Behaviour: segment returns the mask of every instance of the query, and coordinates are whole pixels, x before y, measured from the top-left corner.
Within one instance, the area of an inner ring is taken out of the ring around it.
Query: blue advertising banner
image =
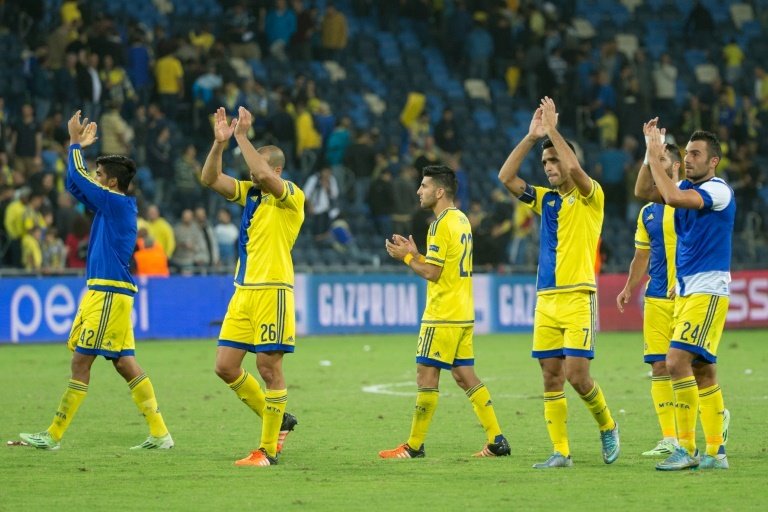
[[[492,320],[490,327],[490,332],[531,332],[533,328],[533,323],[536,300],[536,277],[532,275],[516,275],[514,276],[495,276],[491,279],[489,307]]]
[[[230,276],[212,276],[208,277],[179,277],[144,279],[138,281],[139,291],[135,298],[132,318],[136,338],[161,338],[216,337],[234,287]],[[0,343],[59,341],[66,340],[82,296],[87,292],[83,278],[5,278],[0,281]]]
[[[412,274],[394,275],[375,274],[353,275],[327,274],[304,274],[296,276],[295,297],[297,334],[402,333],[417,334],[426,298],[426,281]],[[139,280],[139,292],[135,297],[133,320],[135,334],[138,339],[209,338],[216,339],[234,287],[230,276],[175,276],[168,278],[146,278]],[[83,278],[50,277],[46,278],[5,278],[0,280],[0,343],[16,343],[62,341],[66,339],[82,296],[87,292]],[[474,278],[476,319],[475,332],[523,332],[532,330],[535,295],[535,276],[507,276],[479,275]]]
[[[426,281],[413,275],[330,275],[306,275],[306,298],[307,332],[313,334],[334,334],[371,332],[392,333],[417,333],[426,298]]]

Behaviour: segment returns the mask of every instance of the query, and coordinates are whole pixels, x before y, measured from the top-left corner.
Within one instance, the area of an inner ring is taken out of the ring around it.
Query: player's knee
[[[223,380],[224,382],[229,384],[239,377],[240,373],[240,368],[233,368],[229,366],[223,365],[217,362],[214,370],[217,376]]]
[[[570,371],[572,372],[567,372],[566,377],[569,383],[579,394],[583,395],[591,391],[594,384],[588,373],[586,373],[579,371]]]

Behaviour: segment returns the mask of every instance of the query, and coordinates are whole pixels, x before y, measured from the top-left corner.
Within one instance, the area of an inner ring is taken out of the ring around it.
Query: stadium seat
[[[704,84],[710,84],[720,77],[718,67],[710,63],[701,64],[695,67],[695,74],[698,82]]]
[[[618,49],[625,54],[626,58],[633,59],[639,45],[638,38],[636,35],[627,33],[620,33],[616,35],[616,41]]]
[[[752,21],[754,20],[754,12],[752,6],[746,3],[735,3],[730,6],[730,10],[731,18],[736,28],[740,30],[745,22]]]

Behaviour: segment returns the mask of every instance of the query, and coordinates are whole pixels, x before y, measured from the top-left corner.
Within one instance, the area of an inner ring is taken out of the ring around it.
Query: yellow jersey
[[[670,291],[674,290],[676,281],[675,259],[676,255],[677,238],[674,222],[674,208],[669,206],[656,203],[648,203],[639,212],[635,237],[635,248],[649,250],[650,254],[648,273],[650,277],[646,289],[646,297],[668,298]]]
[[[604,193],[598,182],[592,180],[592,191],[584,197],[576,187],[563,194],[553,189],[528,185],[519,199],[541,217],[541,228],[539,262],[537,276],[537,293],[543,294],[573,291],[596,291],[595,270],[598,242],[601,231],[604,214]]]
[[[465,327],[474,325],[474,308],[472,282],[473,258],[473,244],[471,227],[467,217],[454,206],[443,211],[440,215],[430,226],[427,238],[426,262],[442,267],[442,272],[437,282],[428,281],[426,305],[421,325],[438,326]]]
[[[294,281],[294,274],[291,251],[304,219],[304,192],[291,182],[283,180],[284,190],[282,196],[277,198],[254,187],[251,181],[237,181],[235,195],[229,200],[244,206],[238,241],[238,259],[235,271],[235,283],[236,287],[293,289]]]

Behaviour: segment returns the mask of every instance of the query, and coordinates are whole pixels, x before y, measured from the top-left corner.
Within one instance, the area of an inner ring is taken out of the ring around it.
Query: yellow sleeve
[[[643,215],[647,207],[641,209],[637,219],[637,224],[635,236],[635,248],[642,249],[650,250],[650,238],[647,230],[644,224],[643,219]]]
[[[303,191],[293,183],[283,179],[284,189],[283,194],[278,200],[282,207],[285,208],[296,211],[302,211],[303,213],[305,199]]]
[[[600,184],[596,181],[592,179],[592,191],[585,198],[589,204],[590,204],[596,209],[603,210],[605,201],[604,192]]]
[[[441,219],[441,221],[436,221],[432,223],[428,232],[427,241],[426,262],[443,268],[447,257],[448,245],[450,241],[450,232],[447,219]]]
[[[235,180],[235,194],[232,198],[228,198],[229,201],[236,203],[244,207],[247,199],[248,191],[253,187],[253,183],[251,181]]]

